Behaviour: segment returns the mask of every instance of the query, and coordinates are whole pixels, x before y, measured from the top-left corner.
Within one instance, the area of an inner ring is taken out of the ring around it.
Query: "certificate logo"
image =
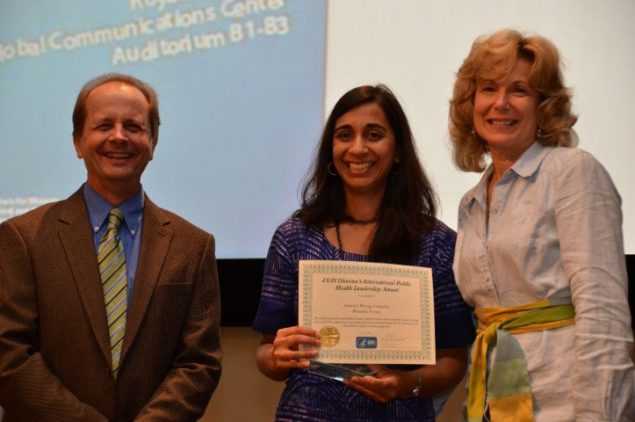
[[[359,349],[373,349],[377,348],[377,337],[370,337],[364,336],[366,337],[356,337],[356,348]]]
[[[339,331],[336,327],[330,326],[323,326],[319,331],[320,339],[322,347],[333,347],[338,344],[340,339],[340,335]]]

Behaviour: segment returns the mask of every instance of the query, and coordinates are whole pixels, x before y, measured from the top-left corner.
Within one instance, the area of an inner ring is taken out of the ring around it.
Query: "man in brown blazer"
[[[108,74],[88,82],[78,96],[73,116],[75,150],[87,167],[87,182],[66,200],[48,204],[0,224],[0,404],[5,410],[4,422],[103,421],[194,421],[202,415],[220,377],[219,296],[213,237],[179,217],[154,205],[144,193],[139,179],[152,155],[158,139],[159,116],[157,97],[152,87],[128,75]],[[109,241],[113,249],[106,250]]]

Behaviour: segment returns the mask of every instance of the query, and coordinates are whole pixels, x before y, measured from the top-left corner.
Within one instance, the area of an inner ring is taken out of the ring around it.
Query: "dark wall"
[[[221,288],[222,322],[223,326],[248,326],[252,323],[258,304],[263,271],[264,259],[220,259],[218,263],[219,275]],[[635,255],[627,255],[626,259],[629,276],[629,299],[634,330],[635,330]]]
[[[258,304],[263,273],[264,259],[220,259],[218,262],[218,267],[221,295],[221,315],[222,325],[227,326],[248,326],[252,324]]]
[[[629,300],[631,312],[632,324],[633,330],[635,333],[635,255],[627,255],[626,258],[627,265],[627,269],[629,276]]]

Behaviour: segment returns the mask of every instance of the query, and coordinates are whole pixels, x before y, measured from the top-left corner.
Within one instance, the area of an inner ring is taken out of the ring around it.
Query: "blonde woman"
[[[474,345],[468,385],[467,420],[474,422],[489,416],[490,421],[634,421],[635,371],[629,355],[633,342],[627,298],[627,282],[621,228],[622,224],[621,201],[608,173],[591,154],[575,147],[576,138],[572,128],[577,119],[571,112],[571,95],[563,83],[558,51],[550,41],[540,36],[527,36],[512,30],[503,30],[476,40],[458,72],[450,105],[450,130],[456,165],[464,171],[485,172],[478,184],[464,195],[460,204],[458,234],[454,267],[457,283],[465,300],[475,307],[480,332]],[[486,156],[492,161],[485,166]]]

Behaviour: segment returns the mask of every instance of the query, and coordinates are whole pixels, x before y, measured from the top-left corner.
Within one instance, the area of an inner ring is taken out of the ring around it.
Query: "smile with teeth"
[[[515,125],[518,121],[517,120],[509,119],[487,119],[488,124],[495,126],[511,126]]]
[[[134,154],[127,152],[106,152],[102,153],[102,155],[110,159],[127,159],[132,158]]]
[[[370,162],[349,162],[348,165],[350,172],[354,174],[362,174],[366,172],[372,165],[372,163]]]

